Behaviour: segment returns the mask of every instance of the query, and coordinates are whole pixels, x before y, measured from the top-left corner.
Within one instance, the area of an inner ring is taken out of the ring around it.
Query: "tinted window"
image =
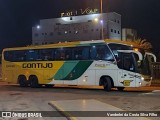
[[[94,45],[92,46],[90,52],[91,50],[90,57],[91,59],[100,60],[106,60],[113,61],[114,59],[112,54],[109,49],[106,45]]]
[[[73,47],[59,48],[35,49],[26,50],[12,51],[8,51],[4,52],[4,56],[5,60],[10,61],[18,62],[25,61],[40,61],[57,60],[92,60],[107,60],[111,61],[114,60],[112,54],[106,45],[95,45],[91,46],[85,46]]]
[[[107,45],[109,46],[111,50],[132,50],[133,48],[131,46],[119,44],[114,43],[111,43]]]

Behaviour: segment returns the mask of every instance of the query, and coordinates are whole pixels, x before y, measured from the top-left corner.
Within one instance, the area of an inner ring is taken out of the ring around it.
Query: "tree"
[[[133,40],[128,42],[135,44],[139,47],[144,49],[146,51],[151,51],[152,47],[152,44],[145,39],[141,40],[143,39],[136,39],[138,40]]]

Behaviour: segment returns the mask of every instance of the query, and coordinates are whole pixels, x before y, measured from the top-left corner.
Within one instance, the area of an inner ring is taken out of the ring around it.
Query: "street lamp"
[[[101,22],[100,20],[101,26],[101,30],[100,37],[103,41],[104,37],[103,24],[103,14],[102,16],[103,10],[103,0],[100,0],[100,12],[101,16],[100,14]]]
[[[36,28],[39,29],[40,29],[40,25],[37,25]]]
[[[103,0],[100,0],[100,12],[102,15],[103,11]]]

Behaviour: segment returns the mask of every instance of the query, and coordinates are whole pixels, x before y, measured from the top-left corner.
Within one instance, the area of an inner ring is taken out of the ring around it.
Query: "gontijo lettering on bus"
[[[53,63],[23,63],[22,66],[22,68],[53,68]]]

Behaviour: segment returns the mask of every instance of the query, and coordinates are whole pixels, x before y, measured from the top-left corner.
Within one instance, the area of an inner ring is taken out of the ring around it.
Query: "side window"
[[[111,52],[107,46],[105,45],[93,45],[90,50],[90,58],[92,59],[99,60],[103,60],[114,61],[114,58]]]
[[[18,62],[22,61],[26,61],[26,51],[22,50],[18,51],[15,51],[14,54],[14,61]]]
[[[65,48],[65,60],[72,60],[72,48]]]
[[[18,50],[20,51],[8,51],[4,52],[4,59],[7,61],[17,62],[26,61],[26,51],[22,50]]]
[[[76,60],[81,60],[82,58],[82,47],[75,47],[77,48],[73,48],[73,59]]]
[[[90,48],[86,46],[82,46],[84,47],[79,47],[73,48],[73,59],[76,60],[88,60],[89,58],[89,54]]]
[[[12,51],[5,51],[4,54],[4,59],[7,61],[13,61],[14,56],[14,52]]]
[[[82,48],[82,59],[84,60],[88,60],[89,58],[90,48],[87,46],[83,47]]]
[[[55,50],[55,60],[64,60],[65,58],[65,53],[64,48],[58,48],[56,49]]]
[[[52,49],[42,49],[37,51],[38,57],[37,55],[37,60],[41,60],[45,61],[54,60],[54,50]]]
[[[94,60],[95,59],[96,59],[97,52],[96,47],[94,44],[92,47],[91,45],[90,54],[90,58]]]
[[[132,55],[130,54],[124,54],[123,57],[123,67],[125,70],[134,71],[134,63],[132,57]]]
[[[96,59],[103,60],[105,59],[105,50],[104,46],[97,46],[97,50],[96,48],[97,52]]]
[[[108,46],[109,46],[111,50],[132,50],[133,48],[131,46],[127,45],[120,44],[114,43],[109,43]]]
[[[26,57],[27,61],[31,61],[39,59],[38,58],[38,50],[28,50],[26,53]]]

